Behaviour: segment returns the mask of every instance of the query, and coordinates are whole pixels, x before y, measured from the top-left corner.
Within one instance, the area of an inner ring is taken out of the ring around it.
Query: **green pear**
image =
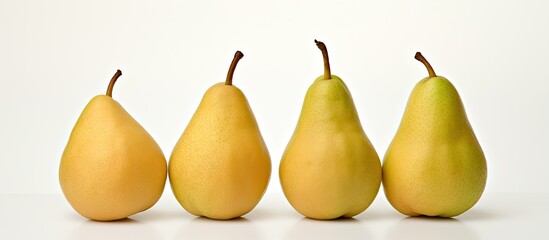
[[[323,54],[325,71],[323,76],[318,77],[307,91],[300,116],[295,130],[281,160],[279,172],[281,184],[285,195],[290,204],[300,213],[307,217],[315,219],[333,219],[341,217],[352,217],[364,211],[373,201],[378,192],[381,181],[381,165],[378,155],[364,132],[350,92],[343,81],[338,77],[331,74],[327,49],[324,43],[314,40]]]
[[[106,221],[122,219],[152,207],[159,199],[164,189],[167,173],[167,165],[164,155],[155,141],[146,131],[117,101],[112,98],[112,92],[115,82],[122,73],[119,69],[110,81],[106,95],[98,95],[89,102],[81,114],[71,134],[61,159],[59,174],[59,179],[62,190],[67,200],[76,211],[82,215],[93,220]]]
[[[199,106],[173,150],[169,163],[169,177],[173,193],[183,208],[192,214],[215,219],[229,219],[241,216],[249,212],[258,204],[264,193],[269,181],[271,170],[270,156],[259,129],[257,122],[246,98],[241,90],[232,84],[233,75],[238,62],[244,55],[237,50],[231,65],[225,82],[216,84],[206,91]]]
[[[413,90],[409,99],[399,128],[386,153],[383,163],[383,182],[384,190],[388,200],[394,208],[403,214],[411,216],[424,215],[428,216],[451,217],[459,215],[471,208],[480,198],[485,187],[487,176],[487,170],[485,157],[466,115],[463,104],[457,91],[450,81],[443,77],[437,76],[428,61],[418,52],[414,57],[428,68],[429,76],[419,81]]]

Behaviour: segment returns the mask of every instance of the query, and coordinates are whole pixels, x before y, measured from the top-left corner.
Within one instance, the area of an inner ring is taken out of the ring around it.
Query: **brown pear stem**
[[[237,64],[242,57],[244,56],[242,52],[238,51],[237,51],[233,59],[228,72],[226,80],[225,85],[232,85],[232,81],[235,69],[236,69]]]
[[[429,77],[437,77],[437,76],[434,71],[434,70],[430,64],[426,59],[420,52],[416,52],[415,57],[415,59],[423,63],[427,69],[429,74]]]
[[[118,69],[112,78],[108,86],[108,88],[106,94],[107,96],[112,97],[112,93],[114,85],[117,80],[122,74],[123,73],[119,70]]]
[[[331,79],[331,73],[329,61],[328,51],[324,43],[315,39],[316,40],[314,40],[317,46],[322,52],[324,63],[324,79],[326,80]]]

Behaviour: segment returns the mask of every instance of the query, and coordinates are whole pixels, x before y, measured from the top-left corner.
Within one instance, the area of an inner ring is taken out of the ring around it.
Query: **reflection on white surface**
[[[247,239],[263,239],[260,230],[249,220],[242,217],[229,220],[214,220],[202,217],[197,217],[183,225],[177,233],[175,239],[214,239],[218,240],[221,239],[225,240],[240,239],[246,238]]]
[[[360,221],[353,218],[344,219],[328,220],[324,221],[320,220],[314,220],[307,218],[302,218],[289,228],[286,234],[285,239],[291,240],[296,239],[296,240],[309,239],[346,239],[350,237],[356,238],[358,235],[362,239],[371,239],[371,235],[369,232],[367,227]]]
[[[127,218],[122,220],[109,222],[100,222],[88,220],[75,227],[70,237],[75,240],[100,239],[114,239],[118,240],[123,239],[160,239],[160,236],[152,226],[132,219]]]
[[[283,195],[266,197],[262,205],[245,217],[227,221],[219,221],[195,217],[181,210],[180,206],[168,201],[161,202],[150,210],[135,215],[126,220],[113,222],[95,222],[78,215],[66,202],[62,195],[0,195],[0,239],[83,239],[165,239],[169,240],[198,239],[277,239],[363,239],[367,240],[384,239],[425,239],[545,239],[549,232],[546,224],[549,213],[549,194],[488,194],[476,207],[454,219],[431,218],[423,217],[406,218],[398,213],[385,201],[375,202],[371,209],[353,219],[341,219],[333,221],[320,221],[304,218],[282,204]]]
[[[408,217],[398,221],[396,224],[389,228],[387,235],[385,239],[391,240],[410,239],[427,240],[434,239],[438,240],[441,239],[472,240],[479,239],[478,234],[470,227],[466,224],[456,219],[452,218],[422,217]]]

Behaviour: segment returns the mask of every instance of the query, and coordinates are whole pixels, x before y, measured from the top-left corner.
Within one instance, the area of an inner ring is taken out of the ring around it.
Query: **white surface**
[[[236,71],[234,83],[247,95],[272,156],[273,171],[268,193],[281,193],[277,171],[280,158],[296,124],[306,90],[316,77],[323,73],[321,54],[312,41],[316,38],[324,41],[329,49],[333,73],[343,78],[352,93],[365,130],[381,157],[384,153],[397,128],[410,92],[416,82],[427,75],[425,68],[412,57],[417,50],[422,51],[440,75],[448,77],[460,92],[471,123],[487,157],[488,173],[487,192],[549,192],[549,156],[547,150],[549,143],[549,60],[549,1],[489,0],[354,1],[316,0],[294,1],[215,0],[211,1],[107,1],[39,0],[11,1],[0,1],[0,148],[0,193],[61,193],[57,178],[59,160],[72,128],[85,105],[93,96],[105,93],[109,79],[119,67],[124,73],[114,89],[114,96],[154,137],[168,157],[208,86],[224,80],[234,52],[239,49],[245,54]]]
[[[428,218],[407,218],[390,207],[383,196],[379,196],[371,207],[353,219],[329,221],[320,221],[304,218],[292,209],[281,194],[267,194],[255,210],[239,219],[226,221],[219,221],[195,217],[184,211],[172,196],[164,198],[150,210],[137,214],[126,220],[115,222],[95,222],[84,218],[77,214],[64,199],[62,195],[0,195],[0,239],[198,239],[328,239],[419,239],[423,240],[436,239],[465,239],[469,240],[486,239],[542,239],[549,234],[546,217],[549,213],[549,194],[536,193],[528,194],[513,194],[486,194],[474,208],[454,219]]]

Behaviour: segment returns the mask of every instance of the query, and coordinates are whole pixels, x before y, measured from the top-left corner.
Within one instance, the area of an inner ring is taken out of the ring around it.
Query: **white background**
[[[549,4],[545,1],[375,1],[312,1],[168,1],[144,3],[137,1],[0,1],[0,78],[2,82],[0,138],[0,193],[61,193],[57,178],[59,160],[72,128],[84,107],[93,96],[104,93],[113,74],[119,67],[124,74],[115,86],[114,97],[144,126],[160,145],[167,158],[208,87],[224,80],[235,50],[240,50],[245,54],[236,71],[234,82],[247,96],[272,157],[273,172],[268,191],[280,192],[277,169],[282,154],[296,124],[306,90],[315,78],[323,73],[322,56],[312,41],[316,38],[327,43],[331,59],[332,72],[343,78],[352,93],[366,133],[382,158],[398,126],[408,97],[415,83],[427,75],[425,68],[412,57],[419,50],[430,60],[437,73],[448,78],[460,92],[470,121],[486,154],[489,172],[486,192],[549,192],[549,155],[546,150],[549,142]]]
[[[0,194],[61,194],[57,176],[60,157],[72,128],[83,108],[93,96],[104,93],[111,77],[118,68],[124,72],[115,87],[113,96],[157,140],[167,158],[208,87],[224,80],[235,50],[241,50],[245,55],[237,67],[234,82],[247,96],[272,157],[273,172],[266,195],[279,194],[278,167],[281,155],[294,129],[306,90],[316,77],[323,73],[321,53],[313,43],[314,38],[324,41],[329,49],[332,71],[346,82],[353,96],[366,133],[382,158],[398,126],[408,97],[416,82],[427,75],[424,66],[412,57],[419,50],[428,58],[438,74],[447,77],[455,85],[462,97],[468,116],[487,158],[489,172],[486,193],[549,192],[549,183],[547,147],[549,143],[549,5],[547,1],[491,1],[428,1],[174,1],[13,1],[1,0],[0,5],[0,147]],[[174,198],[167,186],[163,198]],[[381,191],[377,199],[384,197]]]

